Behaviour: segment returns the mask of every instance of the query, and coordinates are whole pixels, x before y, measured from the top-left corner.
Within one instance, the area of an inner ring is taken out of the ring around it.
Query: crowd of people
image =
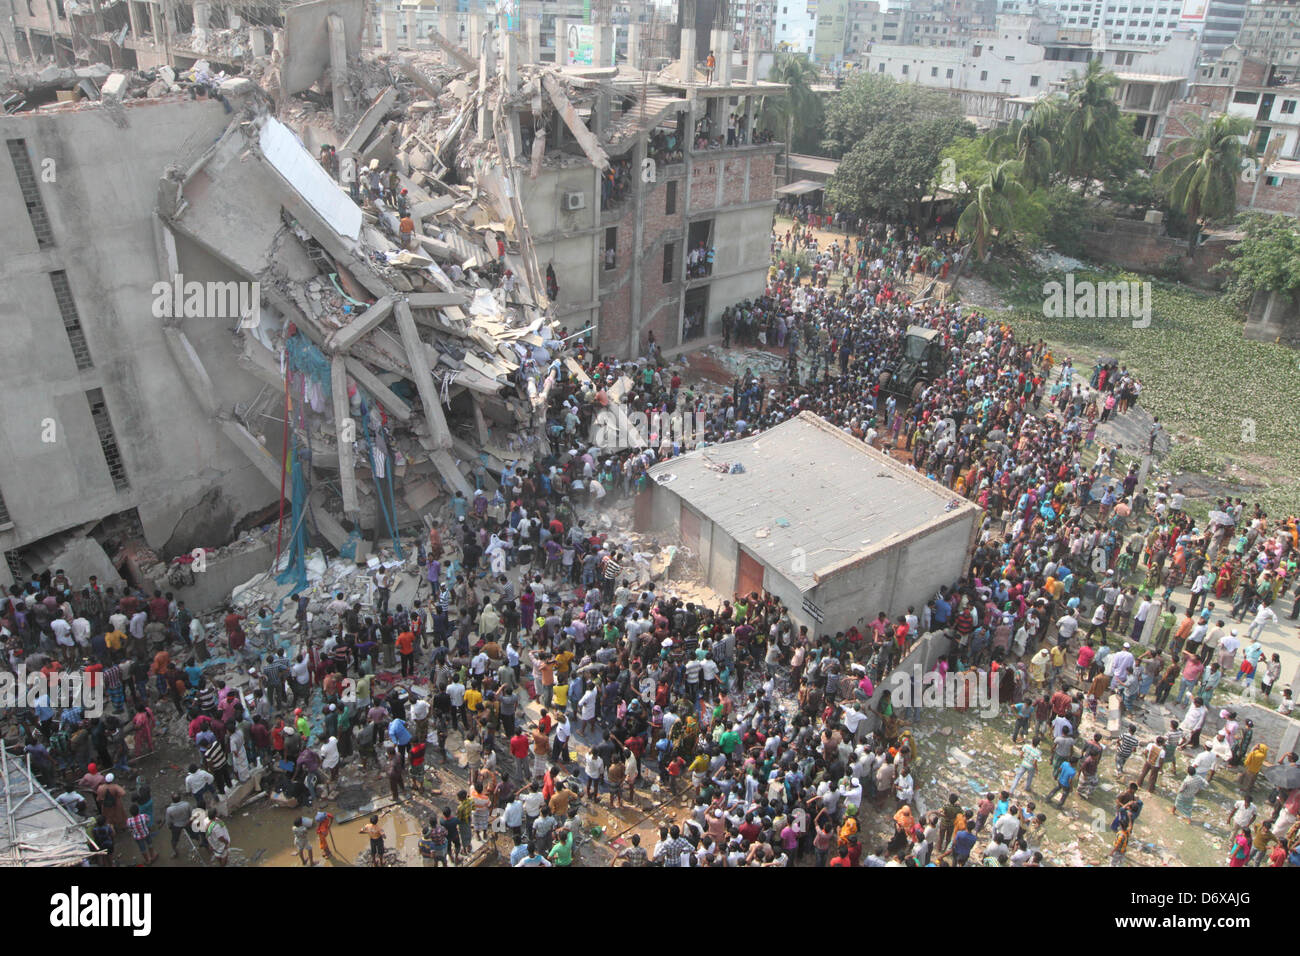
[[[1252,796],[1269,755],[1231,708],[1212,714],[1214,692],[1227,679],[1272,695],[1281,664],[1265,660],[1259,633],[1296,577],[1297,525],[1226,500],[1203,532],[1194,528],[1179,489],[1148,491],[1111,446],[1085,459],[1109,396],[1123,415],[1141,390],[1127,371],[1100,365],[1086,384],[1042,342],[1021,342],[1006,324],[952,304],[911,302],[900,280],[924,239],[914,232],[870,230],[838,253],[858,262],[839,289],[818,288],[777,270],[765,296],[734,311],[727,338],[787,348],[793,373],[772,382],[748,372],[723,389],[689,385],[665,366],[653,338],[642,361],[619,363],[577,345],[578,372],[556,359],[546,421],[554,452],[504,466],[496,488],[455,495],[419,547],[420,588],[408,606],[392,603],[393,577],[378,571],[371,603],[293,594],[296,628],[283,632],[272,608],[227,612],[213,632],[170,594],[74,585],[58,570],[13,587],[0,609],[8,664],[80,670],[104,685],[112,711],[97,717],[39,706],[24,717],[21,747],[64,804],[83,812],[103,864],[124,832],[153,863],[153,833],[169,826],[174,855],[198,812],[212,857],[224,863],[231,847],[218,802],[260,763],[273,805],[314,812],[294,819],[293,844],[307,863],[313,827],[325,855],[333,816],[323,809],[345,765],[382,775],[395,802],[423,792],[427,760],[464,761],[466,783],[422,821],[421,855],[431,866],[462,861],[502,829],[512,837],[511,866],[572,866],[587,839],[576,815],[585,803],[626,804],[636,790],[687,797],[688,812],[647,847],[636,834],[616,853],[621,865],[1038,865],[1044,861],[1045,807],[1096,788],[1104,753],[1113,753],[1121,788],[1111,824],[1118,863],[1163,769],[1177,813],[1193,816],[1197,794],[1225,767],[1240,768],[1240,799],[1228,822],[1251,843],[1246,860],[1285,862],[1297,852],[1300,789],[1271,791],[1257,807]],[[919,609],[862,608],[865,625],[830,635],[808,630],[772,594],[736,594],[708,608],[649,583],[637,558],[600,519],[611,503],[642,491],[657,460],[764,429],[809,410],[980,504],[986,514],[968,572]],[[920,707],[895,703],[881,684],[920,636],[934,630],[952,639],[938,671],[967,689],[983,686],[1012,711],[1021,760],[1004,788],[968,805],[958,793],[920,814],[919,782],[931,776],[913,737]],[[690,438],[652,431],[645,446],[600,449],[586,437],[615,386],[626,409],[705,422]],[[155,749],[155,724],[170,707],[191,749],[182,787],[156,815],[148,778],[132,765]],[[939,332],[945,368],[910,401],[881,388],[881,373],[897,361],[909,325]],[[1117,693],[1131,723],[1117,741],[1085,740],[1084,719]],[[1145,741],[1136,721],[1149,699],[1168,700],[1177,680],[1182,719]],[[1050,738],[1053,788],[1031,800],[1035,773]],[[204,674],[213,646],[242,673],[225,681]],[[1180,618],[1171,598],[1189,580],[1193,599]],[[381,832],[371,820],[372,860],[385,862]],[[1244,641],[1226,622],[1253,617]],[[1143,772],[1135,781],[1122,776],[1135,754]]]

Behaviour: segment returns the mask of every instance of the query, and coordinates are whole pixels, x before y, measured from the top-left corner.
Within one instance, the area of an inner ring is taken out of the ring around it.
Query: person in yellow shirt
[[[117,655],[125,646],[127,639],[126,634],[119,630],[112,630],[105,634],[105,644],[109,651],[114,655],[115,659]]]
[[[567,677],[557,673],[556,682],[553,688],[552,697],[552,704],[555,709],[561,711],[567,708],[569,685],[567,682]]]
[[[467,735],[472,736],[477,733],[477,723],[483,700],[483,694],[475,687],[469,687],[464,694],[464,704],[471,728]]]
[[[568,676],[571,663],[575,656],[574,652],[566,648],[554,656],[554,663],[557,683],[568,683]]]
[[[1266,761],[1268,753],[1267,744],[1259,743],[1250,751],[1246,755],[1242,760],[1243,771],[1241,777],[1241,791],[1244,796],[1250,796],[1256,780]]]

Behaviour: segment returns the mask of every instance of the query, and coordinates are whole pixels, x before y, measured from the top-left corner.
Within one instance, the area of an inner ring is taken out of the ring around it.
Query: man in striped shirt
[[[1138,727],[1134,724],[1129,724],[1117,743],[1116,754],[1116,761],[1117,775],[1123,773],[1124,765],[1136,750],[1140,742],[1136,732]]]
[[[602,589],[606,601],[612,600],[616,579],[623,569],[618,560],[619,554],[615,552],[607,556],[602,569],[603,580]]]

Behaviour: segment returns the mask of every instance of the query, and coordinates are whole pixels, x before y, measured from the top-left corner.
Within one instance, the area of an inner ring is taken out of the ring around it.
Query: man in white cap
[[[1131,646],[1130,642],[1125,642],[1122,649],[1114,655],[1111,673],[1113,684],[1120,684],[1124,682],[1135,666],[1135,658],[1131,651]]]

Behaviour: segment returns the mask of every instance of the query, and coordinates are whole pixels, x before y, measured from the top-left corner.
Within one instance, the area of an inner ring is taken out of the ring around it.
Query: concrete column
[[[249,35],[251,50],[254,58],[261,58],[266,56],[266,35],[264,30],[260,27],[255,26],[250,29]]]
[[[390,54],[397,51],[397,22],[396,11],[388,8],[383,8],[380,15],[381,25],[381,48],[382,52]]]
[[[413,50],[416,48],[417,34],[417,11],[414,9],[406,9],[404,14],[406,33],[406,44],[408,48]]]
[[[514,34],[507,29],[506,18],[503,13],[498,15],[498,35],[500,39],[501,67],[501,74],[505,80],[507,90],[512,93],[518,88],[517,56],[516,41]]]
[[[526,48],[527,62],[533,64],[541,62],[541,20],[533,18],[525,20],[526,34]]]
[[[479,70],[479,90],[486,90],[489,78],[496,72],[496,66],[491,35],[478,32],[479,42],[478,48]],[[481,141],[490,141],[493,137],[493,113],[488,103],[488,96],[481,97],[478,115],[478,136]],[[478,15],[473,15],[471,19],[471,30],[474,31],[477,25]]]
[[[195,29],[207,30],[209,26],[210,10],[210,4],[205,0],[195,0],[192,5],[192,12]]]
[[[715,31],[714,49],[717,66],[714,82],[719,85],[725,86],[730,85],[732,78],[732,35],[729,29],[720,29]]]
[[[327,30],[330,54],[330,67],[332,87],[332,100],[335,122],[341,126],[345,117],[347,106],[346,100],[348,69],[345,25],[341,15],[330,15],[327,19]],[[384,36],[386,41],[389,32],[385,24]]]
[[[680,55],[682,74],[682,82],[688,85],[696,84],[695,69],[695,53],[696,37],[694,28],[683,26],[681,30],[680,47]]]
[[[556,19],[555,23],[556,35],[556,66],[563,66],[568,61],[567,34],[567,29],[568,21],[563,19]]]
[[[628,27],[627,54],[628,63],[631,68],[638,71],[642,70],[642,62],[640,46],[641,32],[641,25],[636,22],[631,22]]]
[[[459,26],[457,16],[454,9],[450,10],[440,9],[439,15],[440,21],[439,33],[452,44],[459,45]]]
[[[608,67],[614,65],[616,56],[613,26],[597,24],[594,30],[593,66],[600,67]]]
[[[482,16],[478,13],[470,13],[469,18],[468,48],[471,56],[477,58],[481,56],[483,50],[482,41],[483,33]]]
[[[138,15],[136,0],[128,0],[127,5],[131,36],[136,40],[141,39],[142,33]]]
[[[749,85],[753,85],[757,82],[758,76],[759,44],[759,36],[757,30],[751,30],[749,36],[747,69],[746,74],[746,81]]]

